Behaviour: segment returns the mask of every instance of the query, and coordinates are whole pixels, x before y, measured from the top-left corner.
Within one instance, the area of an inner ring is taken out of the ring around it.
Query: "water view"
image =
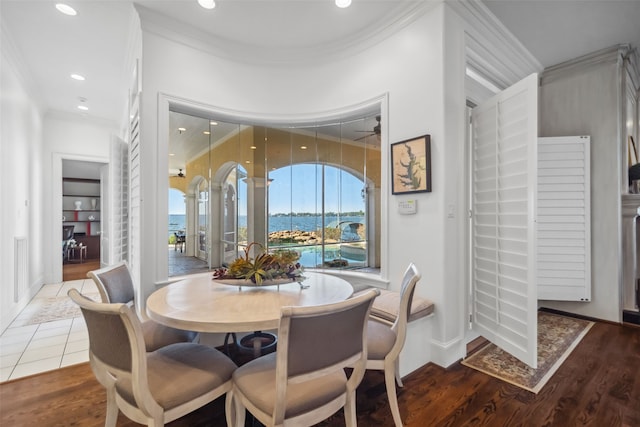
[[[324,230],[335,230],[332,234],[326,231],[324,250],[321,244],[321,235],[318,231],[323,228],[322,215],[309,215],[292,216],[278,215],[269,216],[269,227],[268,227],[270,246],[295,247],[300,254],[300,262],[303,266],[312,267],[323,264],[323,259],[330,263],[339,263],[344,261],[351,266],[362,266],[366,258],[366,243],[362,241],[365,237],[358,234],[358,227],[364,227],[364,215],[334,216],[325,216]],[[186,229],[185,215],[174,215],[169,215],[169,237],[178,232],[182,232]],[[238,221],[238,229],[246,229],[247,223],[247,216],[239,216]],[[343,267],[347,265],[336,265],[334,267]]]
[[[289,216],[275,215],[269,217],[269,233],[280,231],[307,231],[309,232],[316,231],[322,228],[322,218],[320,215],[298,216]],[[336,227],[340,223],[364,223],[364,215],[352,215],[350,216],[325,216],[325,227]],[[185,215],[181,215],[171,214],[169,218],[168,236],[172,236],[176,232],[186,230],[186,220]],[[238,221],[238,228],[247,227],[247,216],[239,216]]]

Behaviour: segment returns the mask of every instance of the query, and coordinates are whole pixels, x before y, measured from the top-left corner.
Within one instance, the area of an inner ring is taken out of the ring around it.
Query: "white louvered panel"
[[[473,223],[472,228],[473,244],[472,267],[474,328],[485,337],[532,367],[537,366],[536,278],[534,272],[536,253],[534,228],[536,173],[535,167],[537,131],[537,75],[532,75],[473,110],[473,186],[472,197]]]
[[[498,216],[498,281],[499,287],[498,300],[501,314],[499,332],[518,348],[525,349],[527,345],[526,322],[526,305],[520,305],[525,299],[505,298],[504,286],[508,283],[515,289],[525,290],[527,281],[527,239],[528,217],[528,178],[526,126],[526,117],[525,98],[516,95],[505,99],[499,103],[498,126]]]
[[[119,139],[114,139],[111,144],[111,154],[110,158],[111,170],[111,201],[112,205],[111,256],[110,263],[114,263],[128,259],[128,224],[129,220],[128,207],[128,163],[129,147],[127,143]]]
[[[131,97],[132,101],[131,106],[130,136],[128,156],[128,188],[125,193],[128,204],[126,208],[128,212],[128,235],[126,236],[128,252],[126,255],[129,262],[130,268],[135,281],[139,278],[140,266],[140,249],[141,235],[140,231],[141,223],[141,197],[140,164],[140,144],[139,125],[140,113],[139,108],[140,92],[134,91]]]
[[[539,299],[577,301],[591,301],[590,260],[590,137],[576,137],[540,138],[538,142],[538,274],[538,291]]]

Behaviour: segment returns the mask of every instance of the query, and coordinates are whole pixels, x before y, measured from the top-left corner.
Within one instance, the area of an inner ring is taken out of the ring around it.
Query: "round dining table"
[[[175,328],[200,332],[221,333],[258,331],[278,328],[282,306],[312,306],[338,302],[348,299],[353,293],[353,288],[347,281],[331,275],[314,272],[304,272],[306,279],[300,283],[292,282],[276,285],[250,286],[238,286],[221,283],[213,279],[210,273],[192,276],[170,284],[155,291],[148,297],[146,308],[148,316],[156,322]]]

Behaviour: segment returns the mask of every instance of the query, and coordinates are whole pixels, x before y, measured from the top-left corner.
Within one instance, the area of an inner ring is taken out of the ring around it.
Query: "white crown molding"
[[[314,125],[334,123],[345,118],[359,118],[378,111],[382,103],[386,102],[389,93],[384,93],[380,95],[358,103],[326,111],[319,111],[311,113],[302,113],[282,114],[260,113],[230,109],[204,103],[167,93],[159,92],[158,97],[159,105],[169,105],[172,111],[198,116],[203,113],[208,117],[233,123],[256,125],[289,125],[295,127],[300,127],[313,124]]]
[[[16,70],[18,79],[21,81],[29,97],[39,111],[42,116],[48,108],[42,99],[37,95],[42,92],[36,83],[30,70],[26,65],[24,59],[16,45],[4,22],[4,17],[0,17],[0,52],[10,63]],[[4,65],[0,68],[5,69]]]
[[[623,59],[629,54],[630,50],[629,45],[617,45],[606,48],[546,68],[541,76],[541,83],[548,83],[566,75],[571,75],[579,70],[585,70],[598,65],[608,63],[618,63],[622,64]]]
[[[543,71],[543,66],[526,48],[498,19],[480,0],[445,0],[445,3],[470,27],[467,31],[468,53],[473,53],[468,59],[475,69],[483,72],[487,71],[496,79],[500,86],[507,87],[530,74]]]
[[[264,65],[287,65],[305,63],[319,63],[348,57],[374,46],[408,25],[434,8],[442,1],[415,1],[398,7],[392,16],[386,16],[384,21],[374,23],[358,33],[354,34],[349,40],[341,40],[314,46],[306,46],[302,48],[281,48],[275,47],[268,49],[239,42],[212,35],[179,22],[165,15],[156,12],[138,4],[133,4],[140,18],[142,30],[158,36],[208,53],[220,57],[239,62]]]

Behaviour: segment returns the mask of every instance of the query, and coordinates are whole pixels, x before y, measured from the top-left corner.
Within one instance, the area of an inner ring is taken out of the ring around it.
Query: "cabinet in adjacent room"
[[[63,225],[70,225],[74,226],[74,238],[77,243],[81,243],[87,247],[87,258],[90,259],[100,258],[101,209],[101,203],[100,199],[101,191],[100,180],[79,178],[63,178],[62,199],[62,213]]]

